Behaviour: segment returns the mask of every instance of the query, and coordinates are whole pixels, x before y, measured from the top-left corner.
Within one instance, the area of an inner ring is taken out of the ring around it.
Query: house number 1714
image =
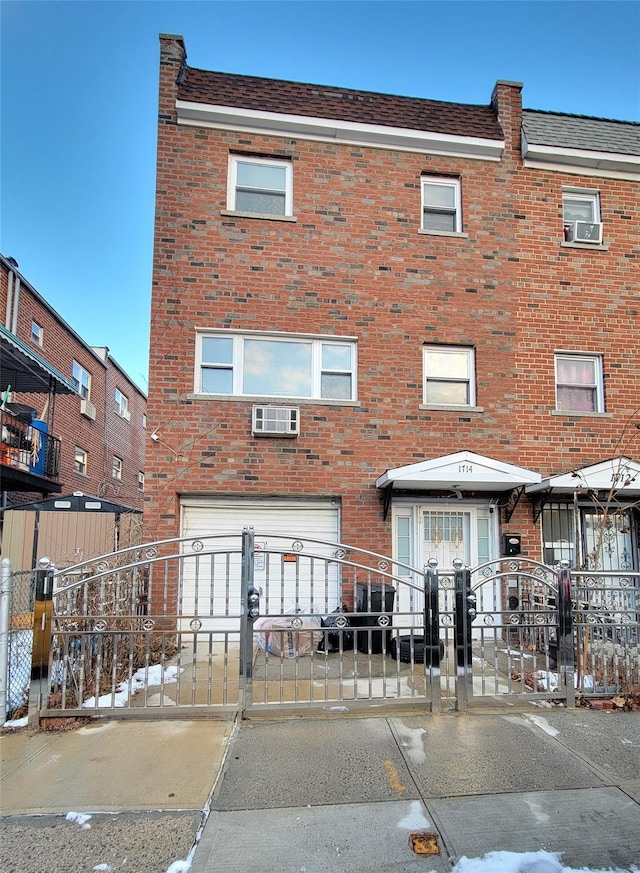
[[[471,464],[460,464],[458,467],[458,472],[461,473],[472,473],[473,471],[473,465]]]

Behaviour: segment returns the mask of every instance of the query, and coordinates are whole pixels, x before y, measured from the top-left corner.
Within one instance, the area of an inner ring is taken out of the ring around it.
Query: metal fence
[[[11,572],[9,579],[7,682],[7,717],[11,718],[15,715],[26,715],[26,708],[28,703],[31,673],[33,638],[33,623],[36,582],[36,571]]]

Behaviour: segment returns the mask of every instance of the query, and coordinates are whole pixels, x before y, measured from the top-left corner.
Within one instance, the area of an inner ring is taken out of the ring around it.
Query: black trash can
[[[391,633],[392,617],[395,595],[395,590],[393,586],[379,582],[367,583],[356,583],[356,613],[371,613],[370,617],[364,615],[352,618],[351,622],[357,637],[357,650],[364,653],[378,654],[384,652],[388,654],[391,640]],[[385,615],[390,619],[386,628],[381,628],[378,622],[378,618],[381,613]],[[369,632],[366,628],[373,628]]]

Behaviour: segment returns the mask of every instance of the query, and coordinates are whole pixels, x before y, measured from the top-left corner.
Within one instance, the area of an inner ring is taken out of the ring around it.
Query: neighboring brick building
[[[419,565],[434,555],[447,567],[455,556],[473,565],[513,550],[551,564],[562,558],[584,564],[597,539],[598,505],[614,484],[620,511],[611,534],[606,566],[638,566],[640,359],[638,352],[640,225],[640,124],[521,109],[521,85],[499,81],[487,106],[454,104],[197,70],[187,66],[182,37],[161,36],[156,216],[151,333],[149,425],[154,441],[147,458],[146,528],[158,538],[208,531],[241,530],[243,524],[338,539]]]
[[[2,391],[11,390],[11,400],[3,414],[3,455],[1,468],[4,505],[26,502],[48,494],[81,492],[106,499],[136,509],[143,509],[146,398],[105,348],[93,348],[83,341],[21,274],[15,261],[0,256],[0,308],[4,320],[3,345]],[[37,468],[32,419],[46,421],[46,441],[54,444],[60,461],[47,470]],[[34,393],[16,390],[16,380],[31,365],[44,371],[48,367],[61,378],[51,377],[51,387],[64,390],[65,382],[71,393],[59,393],[48,389],[46,371],[43,384]],[[9,443],[16,443],[15,452]],[[22,444],[18,453],[17,440]]]

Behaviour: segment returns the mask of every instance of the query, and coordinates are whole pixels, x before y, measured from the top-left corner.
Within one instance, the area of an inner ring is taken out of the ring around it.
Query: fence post
[[[48,697],[49,662],[51,647],[51,621],[54,566],[49,558],[42,557],[38,562],[39,568],[36,572],[36,586],[34,608],[32,662],[28,712],[28,725],[38,727],[40,710],[42,709],[43,699]]]
[[[562,561],[558,573],[557,585],[558,593],[558,641],[557,662],[566,696],[566,706],[575,708],[575,652],[573,635],[571,570],[567,561]]]
[[[11,583],[11,566],[9,558],[3,558],[1,564],[0,589],[0,728],[5,724],[9,701],[9,691],[8,687],[9,677],[9,618]]]
[[[259,601],[253,602],[257,592],[254,587],[254,554],[255,548],[253,527],[244,527],[242,535],[241,575],[240,651],[240,677],[239,675],[241,717],[245,718],[252,701],[253,640],[254,642],[253,627],[255,618],[259,615]]]
[[[431,558],[428,562],[424,575],[424,627],[425,643],[424,647],[425,657],[425,680],[427,684],[427,668],[429,677],[427,686],[430,692],[431,704],[431,711],[435,713],[441,713],[440,651],[439,628],[439,607],[437,559]]]
[[[473,690],[471,635],[471,622],[475,615],[475,597],[471,591],[471,577],[470,570],[463,567],[461,559],[454,559],[455,601],[455,642],[457,673],[457,710],[465,711]]]

